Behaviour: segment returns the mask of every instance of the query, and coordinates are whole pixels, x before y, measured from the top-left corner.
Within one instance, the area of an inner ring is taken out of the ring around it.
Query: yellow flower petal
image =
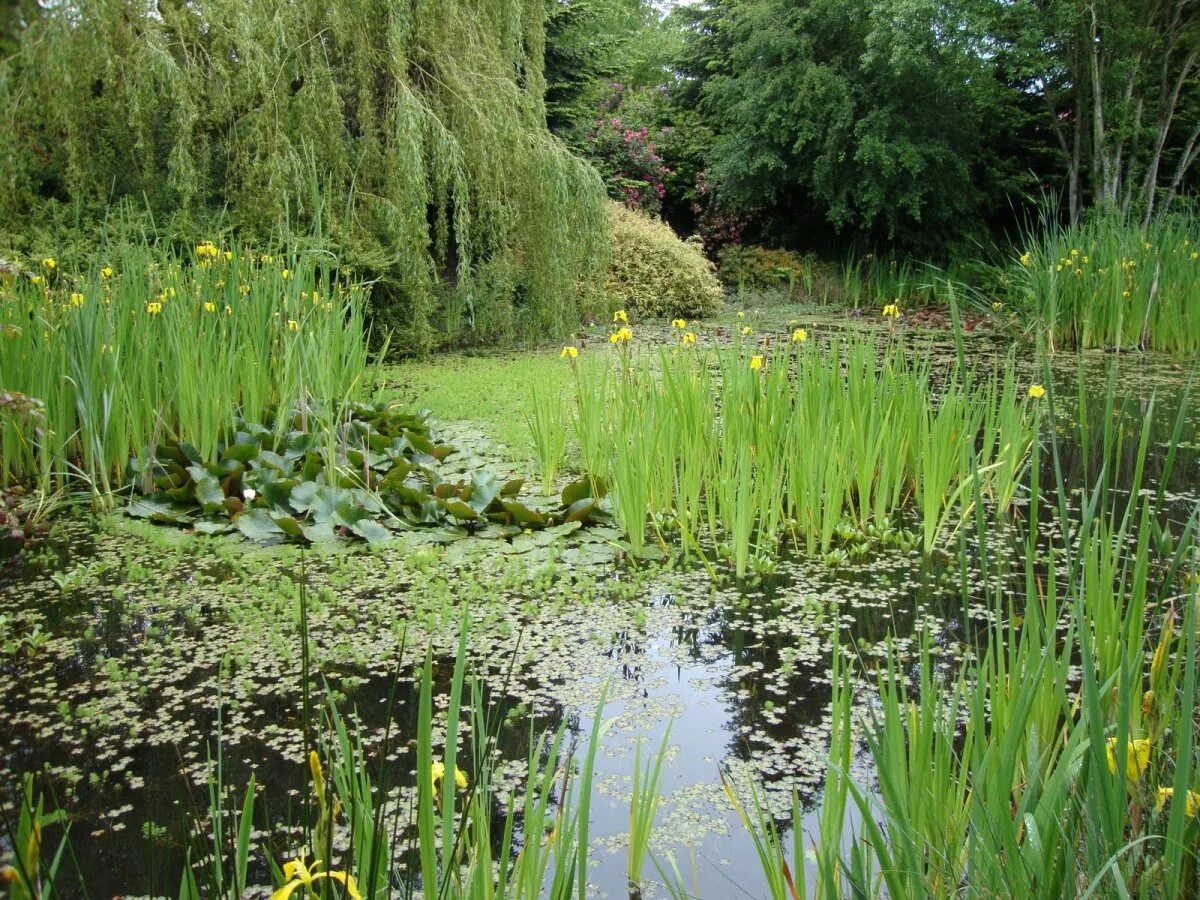
[[[337,871],[331,871],[325,876],[332,880],[338,881],[344,885],[349,896],[354,900],[361,900],[362,896],[357,887],[356,882],[353,876],[343,872]]]
[[[1150,753],[1150,742],[1144,738],[1126,741],[1126,758],[1125,773],[1127,781],[1134,784],[1147,767],[1149,763]],[[1116,774],[1117,770],[1117,765],[1115,757],[1115,749],[1118,743],[1118,737],[1112,737],[1107,740],[1106,753],[1108,766],[1111,773]]]
[[[287,900],[296,889],[305,883],[297,879],[289,882],[282,887],[272,893],[270,900]]]

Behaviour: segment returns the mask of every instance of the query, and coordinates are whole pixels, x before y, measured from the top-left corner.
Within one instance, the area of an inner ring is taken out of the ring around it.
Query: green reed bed
[[[806,341],[798,331],[794,341],[707,351],[687,343],[653,352],[636,352],[623,343],[610,368],[600,361],[577,364],[577,430],[581,450],[579,464],[610,485],[612,509],[634,555],[643,553],[648,527],[661,543],[665,532],[678,529],[685,552],[697,551],[703,538],[719,547],[741,577],[752,566],[768,566],[781,541],[790,540],[807,554],[826,553],[845,529],[888,528],[895,513],[911,505],[921,517],[920,543],[928,552],[959,523],[972,504],[973,485],[998,514],[1009,510],[1026,467],[1037,424],[1037,398],[1018,385],[1011,364],[996,374],[978,377],[959,370],[943,385],[936,387],[927,358],[914,360],[897,342],[881,352],[864,339],[836,340],[827,348]]]
[[[100,497],[123,485],[131,458],[145,464],[147,447],[168,439],[189,443],[208,461],[237,416],[260,423],[270,411],[299,404],[301,409],[328,414],[345,401],[361,398],[369,389],[364,286],[344,283],[313,258],[257,256],[204,243],[185,257],[155,253],[146,248],[126,250],[97,271],[68,275],[47,258],[35,276],[8,276],[0,285],[0,387],[40,401],[36,414],[17,415],[0,408],[0,481],[36,479],[44,489],[83,484]]]
[[[1065,537],[1042,551],[1031,533],[1024,561],[1025,596],[1019,606],[1000,591],[1017,574],[990,560],[974,592],[991,598],[994,621],[951,675],[943,675],[929,634],[922,635],[915,667],[898,645],[874,675],[870,702],[852,707],[851,663],[836,647],[832,663],[833,721],[830,760],[817,833],[804,835],[798,804],[793,815],[792,848],[784,846],[777,823],[761,809],[753,786],[730,798],[753,836],[771,898],[779,900],[807,897],[1192,897],[1200,887],[1196,852],[1200,844],[1200,760],[1194,719],[1197,696],[1197,579],[1194,567],[1195,516],[1175,539],[1158,528],[1161,499],[1147,493],[1138,503],[1105,502],[1104,475],[1085,492],[1083,512],[1059,519]],[[872,785],[849,776],[852,733],[864,734],[875,777]],[[852,837],[842,827],[852,809],[861,823]],[[977,518],[980,543],[988,526]]]
[[[1142,227],[1116,215],[1096,216],[1076,226],[1043,228],[1027,235],[1026,248],[1012,269],[1011,278],[1016,288],[1014,302],[1027,311],[1032,322],[1046,331],[1055,345],[1089,348],[1142,348],[1181,354],[1200,353],[1200,222],[1192,215],[1163,218]]]

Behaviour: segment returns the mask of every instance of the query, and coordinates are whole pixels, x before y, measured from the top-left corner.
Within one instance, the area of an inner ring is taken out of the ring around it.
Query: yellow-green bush
[[[797,283],[803,285],[807,277],[811,277],[814,270],[813,260],[791,251],[755,246],[731,245],[721,250],[719,262],[720,279],[727,284],[748,290],[783,289],[795,289]]]
[[[713,267],[697,244],[683,242],[667,224],[614,203],[609,207],[612,226],[612,253],[606,281],[606,293],[614,307],[635,311],[647,318],[680,316],[687,318],[705,317],[716,312],[722,304],[722,291]]]

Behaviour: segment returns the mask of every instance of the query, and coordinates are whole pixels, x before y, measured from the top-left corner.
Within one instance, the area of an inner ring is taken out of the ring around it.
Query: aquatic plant
[[[315,406],[335,417],[342,404],[368,398],[374,390],[374,373],[368,361],[364,286],[342,280],[314,257],[298,255],[277,258],[201,243],[185,259],[131,246],[104,268],[76,277],[59,268],[0,284],[0,385],[38,401],[40,416],[32,418],[9,405],[0,409],[0,481],[35,479],[43,491],[84,489],[102,503],[129,482],[127,467],[132,458],[144,472],[154,443],[173,440],[190,446],[201,461],[215,462],[218,444],[237,416],[260,423],[270,409]]]
[[[642,741],[638,742],[635,753],[633,780],[630,801],[627,877],[631,894],[639,896],[643,877],[643,869],[649,849],[649,845],[662,795],[661,782],[663,767],[668,755],[671,730],[669,726],[665,731],[658,750],[642,765]]]
[[[928,361],[914,361],[899,343],[879,353],[873,343],[860,339],[835,340],[825,348],[802,341],[777,341],[759,348],[738,337],[733,349],[701,352],[682,347],[624,358],[620,375],[602,375],[595,366],[579,372],[577,430],[588,435],[588,455],[579,465],[595,467],[610,484],[614,513],[636,554],[640,552],[646,522],[666,522],[680,530],[688,553],[698,549],[701,522],[712,545],[723,547],[739,578],[748,571],[753,557],[769,557],[786,536],[811,555],[830,552],[839,524],[847,519],[860,533],[914,501],[922,517],[922,544],[927,553],[962,524],[975,481],[1000,515],[1009,509],[1026,466],[1038,417],[1019,395],[1012,362],[986,379],[963,370],[935,391]],[[603,442],[594,435],[604,413],[608,415]]]
[[[524,482],[518,478],[503,482],[481,468],[455,480],[444,480],[439,467],[454,448],[434,439],[424,417],[382,403],[346,405],[339,420],[328,421],[323,410],[308,407],[260,424],[237,420],[218,446],[218,458],[206,462],[193,447],[181,442],[160,443],[143,474],[142,494],[133,497],[124,509],[129,515],[163,523],[188,526],[205,535],[238,531],[251,540],[329,541],[354,535],[374,543],[391,539],[397,530],[434,526],[450,529],[449,535],[485,534],[495,538],[513,537],[528,529],[573,528],[600,515],[590,483],[582,482],[565,486],[561,510],[537,510],[517,499]]]
[[[543,494],[549,494],[553,489],[554,483],[565,456],[567,440],[569,431],[562,393],[551,394],[534,386],[532,398],[532,410],[527,420],[539,469]],[[569,347],[563,350],[564,358],[574,360],[578,353],[577,348]]]
[[[45,812],[44,798],[35,787],[34,776],[26,774],[22,780],[16,822],[4,817],[4,833],[9,840],[12,853],[11,863],[0,868],[0,883],[7,885],[7,896],[13,900],[36,900],[48,894],[53,896],[53,888],[69,844],[65,829],[56,850],[47,857],[43,852],[46,848],[45,831],[47,827],[65,822],[65,816],[59,811]]]
[[[1053,347],[1148,349],[1188,355],[1200,352],[1200,224],[1193,214],[1176,214],[1140,224],[1114,213],[1094,216],[1072,226],[1045,224],[1024,234],[1024,247],[1008,270],[1011,304],[1018,312],[1018,321],[1029,331],[1044,329]]]

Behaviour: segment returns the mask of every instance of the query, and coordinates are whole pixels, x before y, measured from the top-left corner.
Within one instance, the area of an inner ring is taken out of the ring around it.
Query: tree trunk
[[[1163,150],[1167,142],[1178,104],[1180,95],[1190,73],[1196,62],[1199,51],[1194,48],[1184,61],[1173,87],[1169,86],[1168,68],[1173,47],[1168,47],[1165,53],[1160,93],[1160,105],[1158,119],[1158,133],[1150,163],[1148,167],[1143,190],[1145,195],[1146,209],[1143,224],[1148,224],[1153,216],[1155,204],[1158,176]]]

